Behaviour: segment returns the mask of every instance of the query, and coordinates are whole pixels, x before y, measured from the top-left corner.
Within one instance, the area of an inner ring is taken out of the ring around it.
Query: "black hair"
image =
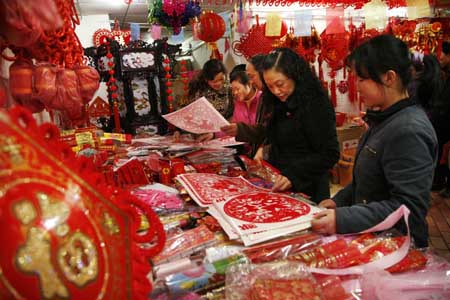
[[[229,79],[230,83],[237,80],[239,82],[244,85],[248,85],[250,84],[250,80],[246,72],[239,69],[240,68],[236,69],[236,67],[235,67],[230,74]]]
[[[448,41],[444,41],[442,44],[442,52],[446,55],[450,54],[450,42]]]
[[[214,59],[210,59],[204,64],[202,69],[199,73],[196,78],[189,83],[188,97],[194,96],[197,91],[201,90],[205,90],[209,87],[207,82],[212,80],[218,75],[216,74],[222,73],[227,74],[226,69],[224,65],[220,60]]]
[[[365,42],[352,51],[352,52],[347,58],[347,64],[354,69],[359,77],[366,79],[370,79],[380,84],[382,84],[381,76],[390,70],[393,70],[399,77],[405,90],[412,77],[411,70],[411,64],[410,53],[407,45],[402,41],[392,35],[385,34],[377,36]]]
[[[315,102],[320,101],[329,101],[328,95],[307,61],[290,48],[279,48],[274,50],[265,57],[262,67],[263,72],[273,69],[276,71],[281,73],[295,82],[295,88],[292,95],[289,97],[294,97],[296,102],[302,102],[301,109],[308,110],[310,105]],[[262,98],[265,106],[272,112],[281,103],[275,95],[269,90],[264,81],[263,80],[264,85]]]
[[[417,78],[417,82],[416,93],[413,98],[426,110],[430,110],[437,104],[441,91],[443,87],[443,82],[441,76],[441,71],[439,62],[437,58],[433,55],[425,55],[422,60],[423,66],[423,70],[419,72]]]
[[[246,67],[246,64],[237,64],[239,65],[235,65],[231,72],[236,71],[236,72],[239,71],[245,71]]]
[[[249,63],[251,63],[255,69],[255,70],[261,74],[262,70],[262,68],[266,55],[264,54],[256,54],[249,59]]]

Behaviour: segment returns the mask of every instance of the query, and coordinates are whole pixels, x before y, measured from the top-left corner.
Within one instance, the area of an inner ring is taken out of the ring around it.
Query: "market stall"
[[[282,10],[299,4],[295,1],[233,1],[234,7],[224,18],[213,12],[201,12],[201,6],[211,5],[213,1],[155,1],[148,6],[153,40],[147,42],[126,30],[120,30],[116,21],[112,30],[98,28],[93,36],[94,46],[84,48],[73,29],[79,22],[74,1],[48,0],[38,5],[30,1],[1,2],[0,22],[9,30],[0,30],[2,60],[10,60],[8,85],[0,85],[0,134],[0,266],[0,299],[292,299],[350,300],[355,299],[450,299],[450,262],[429,248],[415,248],[410,232],[410,209],[402,204],[376,226],[358,233],[326,235],[311,231],[311,222],[322,210],[308,195],[291,191],[275,192],[271,190],[280,171],[265,161],[258,163],[241,153],[241,142],[230,136],[223,136],[204,142],[195,141],[195,135],[220,132],[222,127],[231,124],[203,97],[186,106],[180,104],[186,99],[195,50],[168,42],[183,33],[183,27],[189,26],[202,41],[209,44],[208,57],[226,60],[231,57],[246,60],[259,53],[267,54],[278,47],[288,47],[306,59],[325,89],[336,112],[337,138],[341,151],[340,161],[330,173],[330,179],[345,186],[350,180],[358,140],[367,128],[361,116],[365,108],[356,88],[356,76],[345,67],[346,56],[364,41],[381,34],[390,34],[401,38],[416,55],[441,53],[443,42],[450,37],[449,17],[437,15],[445,11],[441,2],[429,6],[428,1],[311,1],[300,4],[314,9],[288,12]],[[386,17],[382,28],[367,27],[373,19],[363,13],[381,5],[385,8],[414,7],[414,17]],[[40,123],[37,113],[48,113],[50,123]],[[161,25],[170,30],[167,37],[156,34]],[[184,131],[178,139],[171,135],[174,127]],[[404,233],[393,227],[399,222],[406,225]],[[99,96],[98,89],[103,83],[107,97]],[[14,107],[6,99],[9,94],[13,97]]]

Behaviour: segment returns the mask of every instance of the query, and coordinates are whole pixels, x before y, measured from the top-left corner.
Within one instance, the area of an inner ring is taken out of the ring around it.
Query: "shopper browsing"
[[[352,182],[331,199],[324,200],[318,205],[328,209],[316,215],[312,223],[312,230],[323,234],[346,233],[356,233],[367,229],[379,223],[402,205],[406,205],[411,212],[409,219],[411,233],[418,247],[427,247],[428,230],[425,218],[427,214],[434,167],[437,159],[437,139],[432,126],[424,110],[408,98],[407,87],[411,77],[411,64],[409,51],[407,45],[399,39],[390,35],[380,35],[357,47],[347,59],[352,70],[357,76],[357,88],[368,109],[366,116],[369,127],[368,131],[361,137],[356,154]],[[401,232],[406,233],[406,226],[402,220],[396,226]]]
[[[311,70],[309,63],[291,49],[285,48],[280,48],[267,55],[263,64],[263,78],[266,86],[263,92],[263,105],[272,109],[266,130],[266,147],[260,147],[254,159],[259,160],[267,156],[269,163],[281,171],[273,187],[273,191],[284,191],[290,189],[310,195],[313,201],[318,202],[329,197],[328,171],[339,160],[339,149],[336,132],[335,113],[331,103],[319,80]]]

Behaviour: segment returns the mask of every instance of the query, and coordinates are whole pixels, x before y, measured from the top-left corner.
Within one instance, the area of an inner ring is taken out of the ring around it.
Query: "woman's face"
[[[256,70],[252,63],[248,63],[246,66],[246,71],[247,75],[252,83],[258,90],[262,90],[263,86],[263,84],[259,74]]]
[[[219,72],[212,80],[207,81],[208,85],[213,89],[217,91],[221,89],[224,85],[225,81],[225,75],[223,72]]]
[[[250,85],[249,84],[245,85],[240,82],[238,81],[240,80],[233,80],[235,81],[231,82],[231,90],[234,97],[237,101],[244,101],[249,100],[248,97],[251,92],[252,89]]]
[[[273,69],[268,70],[264,71],[263,75],[265,83],[269,89],[281,102],[285,102],[288,98],[293,92],[295,88],[295,82],[291,79],[286,76],[282,73]]]
[[[379,107],[383,107],[385,96],[383,86],[369,78],[367,79],[357,76],[357,89],[360,94],[360,99],[364,102],[366,107],[371,108]]]

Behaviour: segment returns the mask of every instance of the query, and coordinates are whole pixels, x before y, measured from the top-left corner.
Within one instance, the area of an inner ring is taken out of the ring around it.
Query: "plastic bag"
[[[82,116],[82,112],[83,104],[79,88],[78,77],[74,70],[69,69],[65,68],[59,68],[57,74],[57,82],[56,80],[57,93],[55,99],[49,104],[49,108],[55,109],[63,111],[67,113],[70,119],[77,119]]]
[[[233,265],[228,268],[226,274],[226,286],[225,291],[227,300],[248,300],[291,299],[317,300],[321,299],[322,295],[321,287],[310,273],[306,269],[303,264],[283,261],[282,262],[254,265],[250,263],[246,263]]]
[[[362,283],[363,299],[372,300],[392,299],[401,300],[423,300],[450,299],[450,270],[444,270],[442,271],[430,271],[414,272],[396,275],[392,275],[385,271],[381,271],[365,274],[362,276]]]
[[[9,82],[10,90],[12,96],[17,103],[26,107],[33,113],[41,112],[44,108],[43,103],[36,99],[32,99],[33,91],[33,76],[34,68],[33,64],[29,61],[23,60],[17,60],[11,65],[9,70],[10,74]]]
[[[56,86],[57,68],[55,65],[50,64],[46,63],[36,65],[34,72],[34,83],[33,98],[37,99],[47,106],[53,102],[56,95],[57,90]]]
[[[96,69],[88,66],[78,66],[73,69],[77,73],[80,90],[82,100],[84,104],[89,103],[92,99],[95,93],[99,87],[99,82],[100,76]]]

